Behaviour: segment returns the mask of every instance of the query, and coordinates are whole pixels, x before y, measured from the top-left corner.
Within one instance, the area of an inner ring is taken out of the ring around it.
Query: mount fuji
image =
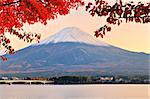
[[[65,28],[59,32],[51,36],[37,44],[34,44],[19,51],[16,54],[12,55],[5,55],[9,60],[8,62],[0,61],[0,74],[25,73],[27,74],[32,73],[46,73],[49,75],[87,75],[108,74],[148,74],[149,62],[149,54],[132,52],[116,47],[113,46],[95,39],[94,37],[78,28],[74,27],[67,27],[69,28]]]
[[[74,42],[90,44],[94,45],[105,46],[109,46],[109,45],[96,39],[92,36],[89,34],[85,32],[84,32],[78,28],[74,27],[67,27],[69,28],[65,28],[59,32],[53,35],[41,42],[41,43],[35,45],[45,45],[51,43],[67,42]]]

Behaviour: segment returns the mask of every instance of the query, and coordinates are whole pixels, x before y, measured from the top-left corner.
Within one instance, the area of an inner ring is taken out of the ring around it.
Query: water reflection
[[[0,88],[0,99],[146,99],[150,98],[147,96],[150,95],[148,88],[150,88],[150,86],[148,85],[64,85],[25,85],[1,85]]]

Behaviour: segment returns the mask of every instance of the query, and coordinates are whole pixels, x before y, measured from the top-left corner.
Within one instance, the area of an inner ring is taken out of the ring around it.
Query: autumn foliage
[[[32,33],[26,33],[22,28],[25,23],[32,24],[37,23],[35,22],[40,22],[45,25],[46,25],[48,20],[54,19],[57,18],[58,15],[65,15],[69,14],[70,10],[71,9],[76,8],[76,10],[79,6],[84,5],[84,4],[85,3],[80,0],[0,0],[0,46],[3,46],[9,54],[13,54],[14,53],[14,49],[9,45],[11,41],[6,37],[6,33],[11,33],[9,34],[14,35],[20,39],[29,42],[33,42],[31,41],[35,40],[39,41],[40,37],[40,34]],[[8,60],[2,56],[1,55],[2,60]],[[23,31],[23,33],[21,32],[19,31]]]
[[[102,0],[95,0],[95,3],[91,3],[90,1],[86,7],[86,11],[88,11],[89,12],[91,16],[95,16],[96,15],[100,17],[105,16],[106,18],[106,20],[107,24],[101,27],[97,30],[95,32],[95,36],[98,37],[99,37],[99,36],[103,38],[106,32],[112,31],[111,30],[111,25],[110,27],[111,23],[113,25],[117,25],[119,26],[125,19],[126,23],[130,22],[143,23],[141,24],[149,23],[150,21],[150,2],[145,4],[141,2],[139,2],[136,6],[133,1],[123,4],[122,0],[117,0],[117,2],[113,5],[109,5],[106,1]]]

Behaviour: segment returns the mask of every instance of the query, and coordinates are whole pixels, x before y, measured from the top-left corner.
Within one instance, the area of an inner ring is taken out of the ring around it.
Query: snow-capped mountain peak
[[[67,42],[76,42],[89,44],[103,46],[107,46],[109,45],[105,43],[98,40],[91,35],[85,32],[84,32],[78,28],[74,27],[67,27],[69,28],[65,28],[59,32],[51,36],[37,44],[35,45],[40,45],[52,43]]]

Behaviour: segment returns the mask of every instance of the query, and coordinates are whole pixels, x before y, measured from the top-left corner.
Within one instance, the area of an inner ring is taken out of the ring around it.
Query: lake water
[[[0,85],[0,99],[150,99],[150,85]]]

